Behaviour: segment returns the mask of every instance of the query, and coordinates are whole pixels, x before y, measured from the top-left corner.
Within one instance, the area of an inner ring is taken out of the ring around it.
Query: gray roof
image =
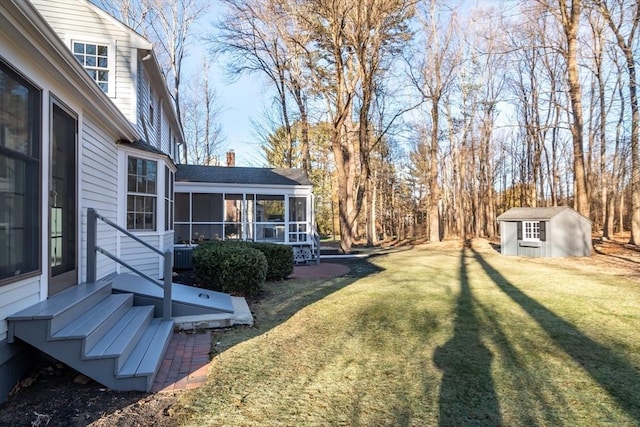
[[[515,207],[508,210],[497,218],[498,221],[531,220],[548,220],[560,213],[566,210],[572,211],[576,214],[579,214],[566,206],[558,206],[554,207],[539,207],[535,208],[531,207]]]
[[[177,182],[197,182],[227,184],[268,185],[287,185],[291,186],[302,185],[312,185],[309,179],[301,169],[275,168],[237,167],[193,165],[178,165],[175,180]]]

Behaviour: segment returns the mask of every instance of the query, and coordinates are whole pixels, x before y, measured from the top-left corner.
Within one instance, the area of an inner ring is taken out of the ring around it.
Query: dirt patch
[[[176,400],[176,394],[162,393],[151,395],[140,392],[116,392],[108,389],[65,365],[48,358],[42,357],[33,371],[15,388],[16,392],[0,406],[0,426],[90,426],[103,427],[144,425],[149,426],[170,426],[171,409]]]

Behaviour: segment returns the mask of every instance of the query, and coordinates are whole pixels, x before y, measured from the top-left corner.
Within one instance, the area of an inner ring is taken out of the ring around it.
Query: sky
[[[269,97],[265,95],[270,89],[264,77],[258,74],[243,76],[236,81],[230,82],[225,75],[223,58],[216,58],[209,64],[217,97],[217,102],[220,112],[218,119],[222,126],[224,140],[218,154],[222,162],[226,161],[225,153],[230,150],[235,151],[236,166],[251,166],[255,167],[266,166],[266,161],[262,153],[259,140],[256,134],[251,120],[260,120],[261,116]],[[199,67],[210,46],[205,40],[199,40],[196,36],[185,62],[183,72],[187,75],[198,72]],[[211,2],[207,15],[200,22],[194,33],[206,36],[214,32],[214,21],[219,13],[220,2]]]
[[[260,121],[264,111],[271,101],[269,94],[271,90],[265,77],[257,73],[250,75],[244,76],[234,82],[229,82],[224,75],[224,64],[223,59],[217,59],[210,64],[213,80],[217,94],[217,101],[221,110],[219,118],[223,130],[224,140],[219,153],[221,160],[225,162],[225,153],[229,150],[233,149],[236,155],[236,166],[266,166],[266,162],[252,121]],[[195,39],[185,61],[183,73],[187,74],[197,72],[203,56],[207,53],[208,46],[206,41]],[[214,21],[220,12],[221,2],[212,2],[207,15],[202,18],[193,34],[200,34],[206,37],[214,32]],[[495,3],[495,0],[459,0],[456,8],[459,13],[482,4]],[[504,6],[504,0],[496,2]]]

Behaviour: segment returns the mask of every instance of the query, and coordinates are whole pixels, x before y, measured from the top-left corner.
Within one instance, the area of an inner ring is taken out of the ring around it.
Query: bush
[[[268,267],[266,279],[271,281],[282,280],[288,277],[293,271],[294,267],[293,254],[293,250],[290,246],[281,244],[260,242],[255,242],[236,240],[227,240],[225,241],[212,241],[204,243],[204,245],[221,245],[247,247],[259,250],[265,255],[267,261]]]
[[[288,277],[292,273],[294,268],[293,253],[293,249],[288,245],[269,243],[247,242],[252,247],[262,252],[266,257],[268,265],[267,280],[282,280]]]
[[[247,245],[232,244],[222,241],[212,241],[198,246],[193,253],[193,263],[196,275],[205,288],[234,294],[249,295],[254,295],[259,292],[266,278],[268,266],[266,258],[262,252]]]

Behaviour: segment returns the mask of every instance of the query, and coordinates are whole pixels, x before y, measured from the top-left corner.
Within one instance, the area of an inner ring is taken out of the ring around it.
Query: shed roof
[[[312,185],[309,179],[301,169],[276,168],[236,167],[193,165],[178,165],[175,180],[177,182],[195,182],[229,184],[268,185],[287,185],[292,186],[303,185],[308,186]]]
[[[580,214],[569,207],[565,206],[558,206],[554,207],[515,207],[508,210],[497,218],[498,221],[542,220],[548,220],[562,212],[568,210],[578,215],[583,218]]]

